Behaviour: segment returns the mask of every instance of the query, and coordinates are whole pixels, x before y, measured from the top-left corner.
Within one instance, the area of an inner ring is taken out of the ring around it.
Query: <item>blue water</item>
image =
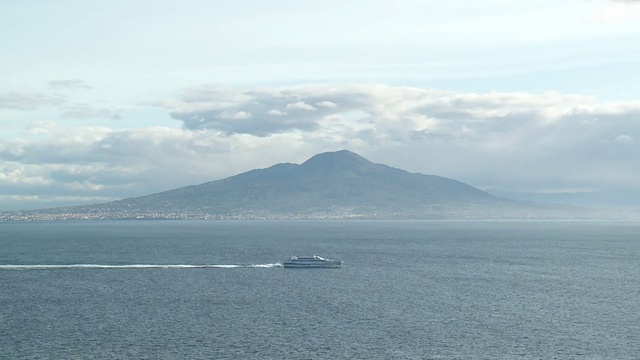
[[[640,355],[640,222],[521,222],[301,221],[124,221],[116,222],[74,222],[0,223],[0,359],[500,359],[638,359]],[[344,260],[343,269],[284,269],[277,264],[289,256],[314,254]]]

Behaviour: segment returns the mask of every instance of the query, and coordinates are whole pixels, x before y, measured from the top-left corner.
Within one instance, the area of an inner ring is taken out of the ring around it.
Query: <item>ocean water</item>
[[[333,221],[107,221],[79,222],[0,223],[0,359],[636,359],[640,358],[640,222]],[[283,269],[279,264],[289,256],[314,254],[344,260],[342,269]]]

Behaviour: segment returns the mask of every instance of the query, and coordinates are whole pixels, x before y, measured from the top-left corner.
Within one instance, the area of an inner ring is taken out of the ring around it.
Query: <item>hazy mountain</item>
[[[485,191],[491,194],[499,197],[516,200],[543,203],[584,206],[613,207],[626,208],[640,208],[640,195],[637,191],[629,190],[582,192],[539,193],[529,192],[510,192],[490,189]]]
[[[104,204],[23,212],[19,214],[36,219],[71,219],[178,218],[248,219],[275,218],[311,218],[429,219],[548,218],[566,217],[568,209],[557,205],[540,205],[501,198],[455,180],[437,176],[412,173],[380,164],[375,164],[349,150],[318,154],[301,164],[282,163],[263,169],[257,169],[224,179]],[[583,216],[570,209],[578,217]]]

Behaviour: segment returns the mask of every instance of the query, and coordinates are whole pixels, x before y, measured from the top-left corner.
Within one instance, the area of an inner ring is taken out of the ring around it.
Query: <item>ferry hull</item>
[[[340,268],[342,264],[342,261],[331,261],[333,262],[319,263],[293,263],[287,262],[283,263],[283,267],[286,268]]]

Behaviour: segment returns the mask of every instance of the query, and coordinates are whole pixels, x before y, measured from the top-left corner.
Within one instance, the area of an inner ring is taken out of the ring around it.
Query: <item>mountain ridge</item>
[[[266,204],[259,204],[262,200],[271,201],[290,210],[303,211],[311,206],[307,203],[297,205],[293,204],[293,198],[305,198],[316,203],[322,203],[326,206],[352,206],[367,205],[384,206],[383,202],[372,191],[385,189],[394,194],[387,197],[407,200],[411,199],[434,200],[447,197],[456,199],[460,197],[489,199],[495,197],[480,190],[454,180],[431,175],[415,174],[380,164],[373,163],[350,151],[344,150],[336,152],[329,152],[316,155],[301,164],[280,163],[264,169],[256,169],[223,179],[136,198],[121,200],[131,205],[136,204],[136,199],[155,197],[161,197],[182,208],[189,208],[196,204],[213,206],[217,203],[234,203],[243,207],[261,205],[263,211]],[[397,185],[408,189],[427,190],[427,192],[398,194]],[[196,199],[191,194],[194,190],[200,195]],[[178,193],[182,196],[169,200],[167,196],[172,197]]]
[[[21,216],[37,219],[291,219],[487,219],[538,218],[548,216],[549,212],[561,212],[565,209],[560,205],[542,205],[501,198],[459,181],[443,177],[409,172],[382,164],[376,164],[349,150],[316,154],[301,164],[281,163],[262,169],[255,169],[222,179],[174,189],[157,193],[100,204],[20,212]]]

